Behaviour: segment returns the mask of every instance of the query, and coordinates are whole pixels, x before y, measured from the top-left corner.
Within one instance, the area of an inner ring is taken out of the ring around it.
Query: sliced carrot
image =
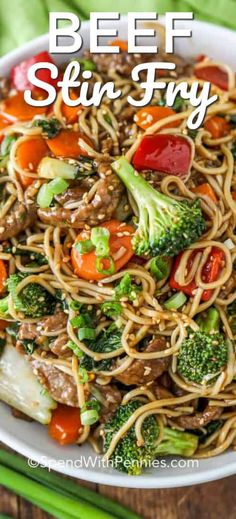
[[[78,121],[78,117],[83,110],[85,108],[81,105],[80,105],[73,107],[69,106],[62,101],[61,106],[61,112],[64,117],[65,117],[67,124],[72,124]],[[70,97],[72,100],[76,100],[78,96],[76,94],[72,89],[70,92]]]
[[[134,116],[134,120],[139,127],[143,129],[147,129],[155,123],[165,118],[177,114],[174,110],[169,107],[155,106],[148,106],[139,110]],[[179,126],[180,122],[178,120],[174,122],[166,124],[161,128],[171,128]]]
[[[47,140],[47,143],[51,151],[56,157],[60,157],[77,158],[81,155],[86,156],[88,155],[86,151],[79,145],[79,138],[86,142],[89,146],[93,147],[92,143],[87,136],[78,131],[65,130],[61,130],[56,137]]]
[[[206,183],[204,183],[192,189],[193,192],[197,194],[204,195],[211,199],[213,202],[217,203],[218,201],[217,197],[216,197],[215,193],[210,184]]]
[[[101,224],[101,227],[104,227],[109,230],[110,234],[109,244],[110,250],[110,254],[114,261],[116,273],[118,271],[130,260],[134,253],[132,247],[132,237],[134,230],[132,226],[123,223],[116,220],[112,220]],[[96,266],[96,256],[95,251],[83,254],[80,254],[75,247],[72,247],[71,259],[75,274],[80,277],[87,280],[99,280],[104,278],[107,276],[97,271]],[[76,242],[86,239],[84,230],[76,237]],[[110,265],[110,261],[107,259],[103,259],[103,270],[108,269]],[[123,246],[124,252],[120,258],[115,260],[114,258],[116,254]]]
[[[210,132],[210,133],[213,138],[213,139],[217,139],[227,135],[230,131],[230,124],[223,118],[219,116],[213,116],[205,121],[204,126],[205,129]]]
[[[8,276],[6,267],[4,261],[0,259],[0,294],[2,294],[6,291],[6,287],[5,284]]]
[[[19,92],[14,95],[9,97],[2,102],[0,106],[0,112],[2,116],[4,116],[14,122],[18,120],[27,121],[32,119],[36,115],[41,115],[46,113],[48,107],[34,107],[25,102],[24,97],[24,92]]]
[[[231,197],[232,195],[233,200],[236,200],[236,192],[231,192]]]
[[[50,436],[61,445],[67,445],[76,443],[81,432],[80,408],[70,407],[66,405],[59,404],[57,408],[53,410],[51,422],[50,422],[48,431]]]
[[[23,142],[18,146],[17,151],[17,161],[20,167],[25,170],[29,172],[36,173],[39,164],[43,157],[49,154],[49,149],[45,140],[40,136],[36,136],[38,137],[33,137]],[[21,184],[25,188],[32,184],[34,180],[33,178],[22,175],[19,174]]]
[[[117,46],[119,47],[121,51],[126,52],[128,51],[128,44],[127,40],[117,39],[110,41],[109,44],[111,46]]]

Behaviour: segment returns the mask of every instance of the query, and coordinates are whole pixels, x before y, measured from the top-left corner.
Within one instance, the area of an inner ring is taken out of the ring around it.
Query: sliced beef
[[[82,200],[83,196],[88,190],[88,186],[86,186],[81,183],[81,185],[79,186],[71,187],[69,188],[61,194],[55,196],[55,200],[61,205],[63,205],[69,203],[74,203],[78,202]]]
[[[37,346],[41,346],[47,343],[51,351],[56,355],[60,357],[64,357],[71,354],[71,350],[65,347],[69,339],[69,338],[66,332],[60,333],[60,331],[67,327],[67,320],[68,316],[63,312],[59,312],[51,316],[43,319],[42,319],[36,323],[22,323],[19,329],[18,335],[18,339],[16,345],[18,351],[22,351],[22,347],[21,342],[24,340],[30,340],[36,342]],[[54,338],[49,338],[44,336],[41,332],[59,332],[58,336]]]
[[[36,208],[33,204],[27,207],[27,206],[20,202],[16,202],[13,206],[9,213],[8,213],[2,218],[0,218],[0,240],[1,242],[16,236],[22,232],[27,228],[31,227],[34,223],[36,219],[37,215]]]
[[[68,333],[63,333],[59,335],[54,341],[50,342],[50,349],[53,353],[59,357],[66,357],[71,356],[71,351],[67,346],[67,342],[68,344],[69,336],[66,334]]]
[[[116,386],[108,384],[109,385],[103,385],[95,384],[94,386],[99,393],[100,393],[102,402],[101,411],[100,421],[102,422],[106,422],[110,416],[114,413],[121,403],[122,399],[122,396],[120,391]]]
[[[110,137],[106,137],[108,138],[103,139],[101,145],[101,152],[104,154],[112,154],[113,152],[114,143],[112,138]]]
[[[221,416],[223,409],[222,407],[212,406],[207,405],[207,406],[203,412],[197,412],[191,415],[184,415],[179,417],[175,419],[175,421],[179,426],[184,428],[185,429],[198,429],[205,426],[209,423],[214,420],[217,420]]]
[[[140,53],[130,54],[124,51],[117,54],[90,54],[89,52],[85,52],[85,56],[96,64],[97,71],[102,74],[106,74],[112,71],[117,73],[124,77],[131,77],[131,73],[133,68],[137,65],[142,63],[153,62],[158,62],[162,61],[167,62],[171,62],[176,64],[176,75],[188,75],[192,72],[189,66],[183,58],[177,55],[146,54],[138,54]],[[145,77],[145,74],[141,74],[141,79]],[[169,71],[166,71],[166,75],[169,76]]]
[[[65,404],[69,406],[78,407],[77,388],[73,377],[63,372],[54,366],[53,365],[49,365],[42,361],[42,362],[32,358],[31,362],[34,372],[37,376],[42,385],[46,388],[53,399],[60,403]]]
[[[78,206],[75,210],[62,206],[55,206],[44,209],[38,209],[38,216],[44,223],[52,225],[57,225],[61,227],[84,228],[85,223],[91,226],[99,225],[103,221],[110,220],[118,205],[124,191],[124,187],[117,176],[112,172],[109,161],[104,159],[99,161],[97,167],[99,178],[95,195],[90,201],[87,200],[84,192],[81,198],[81,189],[74,190],[75,188],[67,190],[63,195],[66,203],[78,201]],[[64,198],[60,198],[61,204]],[[79,198],[76,200],[76,195]],[[71,201],[69,198],[71,195]]]
[[[126,385],[142,385],[147,383],[153,381],[169,368],[170,357],[164,357],[159,359],[143,360],[135,359],[131,365],[121,374],[116,376],[116,379]],[[149,353],[153,352],[162,351],[166,349],[166,342],[164,338],[159,337],[154,340],[150,342],[145,351],[145,352]]]
[[[157,382],[155,382],[153,386],[150,386],[150,389],[154,394],[158,400],[161,400],[170,398],[174,398],[174,396],[169,389],[168,389]]]

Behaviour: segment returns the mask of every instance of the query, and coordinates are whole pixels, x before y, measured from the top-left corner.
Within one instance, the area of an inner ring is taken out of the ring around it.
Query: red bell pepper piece
[[[203,67],[195,68],[194,73],[197,78],[205,81],[209,81],[223,90],[228,90],[228,75],[226,71],[217,66],[207,66]]]
[[[212,247],[212,249],[206,261],[202,270],[202,281],[205,283],[211,283],[217,280],[220,273],[224,264],[225,258],[224,252],[220,249],[216,247]],[[169,284],[170,288],[183,292],[190,296],[194,296],[194,292],[198,287],[194,279],[188,284],[182,287],[175,279],[175,275],[178,268],[181,262],[183,252],[181,252],[176,258],[174,262],[170,277]],[[187,271],[190,271],[195,257],[198,252],[202,252],[202,249],[198,249],[193,251],[188,260],[187,265]],[[203,291],[201,299],[204,301],[208,301],[213,293],[213,289],[207,289]]]
[[[29,68],[34,64],[41,62],[54,63],[51,57],[47,51],[44,51],[28,59],[23,61],[14,67],[13,67],[11,71],[10,76],[12,87],[19,91],[23,91],[27,89],[32,90],[41,91],[37,88],[29,81],[27,76]],[[51,77],[50,70],[41,68],[43,69],[38,70],[36,74],[37,78],[57,88],[57,83],[59,78],[53,80]]]
[[[191,145],[188,140],[183,137],[169,134],[158,134],[154,135],[145,135],[133,157],[133,165],[137,171],[149,169],[168,174],[184,177],[188,174],[191,163]]]

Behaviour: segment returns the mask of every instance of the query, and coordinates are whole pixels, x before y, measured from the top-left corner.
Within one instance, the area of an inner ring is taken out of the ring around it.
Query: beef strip
[[[99,393],[100,393],[102,402],[101,409],[100,421],[103,423],[107,421],[111,415],[115,413],[116,409],[118,408],[121,403],[122,399],[122,396],[120,391],[116,386],[108,384],[109,385],[104,385],[94,384],[94,386]]]
[[[164,357],[159,359],[143,360],[135,359],[129,367],[122,373],[116,376],[116,379],[126,385],[138,385],[146,384],[154,380],[160,376],[163,372],[167,371],[170,361],[170,357]],[[158,337],[149,343],[145,351],[145,352],[149,353],[153,352],[162,351],[166,349],[166,340],[162,337]]]
[[[60,403],[70,406],[74,407],[78,407],[77,388],[73,377],[63,372],[53,365],[49,365],[42,361],[39,361],[31,357],[30,361],[34,372],[37,376],[42,385],[46,388],[53,399]]]
[[[171,392],[170,390],[158,383],[158,381],[156,381],[153,385],[153,386],[148,387],[154,394],[158,400],[161,400],[170,398],[174,398],[174,396]]]
[[[112,138],[110,137],[106,137],[108,138],[103,139],[101,145],[101,152],[104,154],[112,154],[113,152],[114,143]]]
[[[32,358],[30,361],[34,371],[42,385],[47,389],[52,398],[58,402],[69,406],[78,407],[77,387],[73,377],[61,371],[54,366],[46,364],[43,360],[39,361]],[[121,402],[122,398],[120,391],[115,386],[111,385],[102,386],[97,384],[93,385],[100,393],[102,398],[101,417],[101,421],[106,421],[111,414],[113,414]]]
[[[63,312],[61,311],[51,316],[43,319],[42,319],[36,323],[22,323],[19,330],[18,335],[18,339],[16,344],[17,350],[23,353],[22,346],[22,340],[30,340],[36,342],[37,346],[41,346],[45,344],[45,340],[48,341],[42,333],[42,332],[59,332],[64,329],[67,325],[67,320],[68,316]],[[60,357],[65,357],[71,354],[71,350],[65,347],[69,339],[69,338],[66,332],[58,334],[55,339],[50,340],[49,345],[50,350],[56,355]]]
[[[103,221],[110,220],[117,207],[124,191],[124,187],[117,176],[112,172],[109,161],[103,158],[98,164],[97,170],[100,178],[98,182],[96,192],[91,201],[86,200],[86,197],[81,198],[81,192],[79,192],[78,204],[78,208],[72,210],[65,207],[55,206],[44,209],[38,208],[38,216],[44,223],[52,225],[58,225],[61,227],[84,228],[85,223],[91,226],[99,225]],[[71,189],[72,201],[75,202],[75,190]],[[67,197],[65,201],[69,202],[68,191],[63,196]]]
[[[191,415],[184,415],[179,417],[175,419],[175,421],[179,426],[184,428],[185,429],[198,429],[205,426],[212,421],[217,419],[220,418],[221,414],[222,414],[223,408],[215,406],[210,406],[208,404],[203,412],[197,412]]]
[[[31,227],[34,223],[37,215],[36,208],[33,204],[28,207],[22,203],[17,201],[13,206],[9,213],[8,213],[2,218],[0,218],[0,240],[1,242],[16,236],[27,228]]]
[[[190,74],[191,70],[189,66],[183,58],[177,55],[146,54],[141,54],[137,53],[131,54],[123,51],[118,54],[91,54],[86,50],[85,55],[86,58],[91,60],[95,63],[97,71],[102,74],[108,74],[113,71],[124,77],[131,77],[131,73],[133,68],[141,63],[152,62],[158,62],[162,61],[167,62],[171,62],[176,64],[176,74],[177,76]],[[142,80],[146,73],[140,75]],[[166,71],[166,76],[169,76],[169,71]]]

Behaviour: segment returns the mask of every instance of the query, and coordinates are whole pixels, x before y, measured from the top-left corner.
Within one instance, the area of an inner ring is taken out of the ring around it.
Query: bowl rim
[[[96,483],[111,486],[130,488],[141,488],[145,489],[164,488],[173,488],[208,482],[230,476],[236,473],[236,458],[235,461],[229,462],[219,467],[204,468],[190,474],[182,472],[180,477],[176,476],[174,470],[172,474],[162,478],[160,472],[151,476],[145,476],[145,473],[137,477],[132,477],[117,471],[107,474],[96,469],[77,468],[65,466],[61,467],[60,463],[53,467],[56,471],[69,476]],[[4,430],[4,426],[0,424],[0,441],[24,456],[40,465],[43,458],[43,466],[50,468],[50,460],[45,459],[45,453],[41,451],[40,447],[36,448],[30,446],[25,442],[14,435],[14,432],[8,432]],[[17,62],[18,59],[22,59],[22,54],[26,54],[34,47],[41,46],[47,48],[49,35],[50,34],[46,33],[35,38],[16,49],[9,52],[0,58],[0,67],[6,67],[9,61]],[[233,36],[235,32],[227,28],[203,21],[193,20],[189,23],[194,23],[196,28],[202,26],[206,28]],[[91,21],[87,20],[81,22],[81,28],[88,29]],[[127,18],[126,14],[120,17],[120,22],[124,23]],[[164,22],[164,16],[159,16],[157,21]],[[0,402],[0,406],[5,405]]]
[[[123,473],[117,472],[107,474],[104,472],[100,472],[96,469],[87,470],[83,468],[76,468],[65,465],[61,467],[59,462],[56,466],[52,465],[54,471],[79,479],[99,484],[110,486],[129,488],[152,489],[173,488],[189,486],[214,481],[236,474],[236,460],[232,462],[217,468],[213,467],[209,469],[203,469],[197,473],[187,474],[181,473],[181,477],[176,476],[173,469],[173,475],[163,478],[155,474],[151,477],[147,477],[144,472],[139,476],[129,476]],[[31,466],[36,467],[42,465],[50,469],[52,466],[43,452],[38,448],[29,447],[23,440],[16,439],[14,434],[5,433],[0,427],[0,441],[6,444],[6,445],[33,462]]]

